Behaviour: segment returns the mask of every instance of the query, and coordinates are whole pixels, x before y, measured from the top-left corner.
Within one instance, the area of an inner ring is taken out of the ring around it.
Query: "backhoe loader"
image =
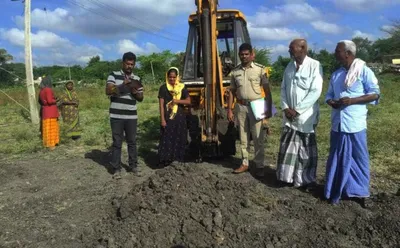
[[[242,43],[250,43],[250,39],[245,18],[239,10],[229,9],[217,10],[218,0],[196,0],[197,11],[189,16],[189,30],[184,62],[184,67],[182,75],[182,80],[189,92],[192,104],[187,110],[187,116],[189,132],[189,138],[191,155],[198,160],[208,157],[217,157],[235,154],[236,130],[233,123],[228,123],[226,110],[229,92],[230,79],[229,75],[232,68],[239,64],[238,49]]]

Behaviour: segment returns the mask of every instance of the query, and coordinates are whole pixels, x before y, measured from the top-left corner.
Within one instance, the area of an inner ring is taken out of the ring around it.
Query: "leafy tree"
[[[100,56],[94,56],[88,61],[86,68],[75,64],[69,67],[56,65],[50,66],[34,67],[34,78],[45,75],[51,75],[56,81],[69,79],[69,69],[73,80],[83,80],[91,82],[98,79],[100,83],[105,81],[111,71],[121,70],[121,60],[109,61],[100,61]],[[392,28],[385,30],[391,37],[378,39],[374,42],[364,38],[356,37],[352,40],[356,43],[358,50],[358,57],[368,62],[391,62],[391,58],[398,57],[396,54],[400,54],[400,20],[392,22]],[[143,79],[144,83],[157,83],[164,82],[165,78],[165,73],[170,66],[175,66],[179,68],[182,73],[185,53],[174,53],[167,50],[162,52],[139,56],[137,60],[137,67],[134,74],[137,74]],[[0,49],[0,63],[1,67],[9,72],[0,69],[0,86],[6,86],[16,84],[17,82],[16,77],[25,78],[25,67],[23,63],[6,63],[14,58],[4,49]],[[320,61],[323,67],[325,75],[329,75],[338,68],[338,64],[333,53],[323,50],[318,51],[308,50],[308,56]],[[290,58],[280,56],[272,65],[272,71],[270,77],[271,82],[276,83],[280,83],[285,69],[290,60]],[[271,65],[270,56],[270,51],[267,49],[255,49],[255,62],[268,66]],[[153,69],[155,78],[153,80],[152,70]]]
[[[263,48],[259,49],[255,48],[254,50],[255,58],[255,62],[265,66],[271,65],[270,58],[271,51],[268,49]]]
[[[335,57],[333,53],[329,53],[326,49],[321,49],[318,54],[315,54],[315,59],[319,61],[321,64],[323,68],[324,75],[329,75],[335,71],[339,66],[338,62],[337,62]]]
[[[328,76],[338,68],[339,66],[337,62],[333,53],[329,53],[327,50],[323,49],[316,53],[315,51],[309,50],[308,52],[308,56],[313,58],[319,61],[323,67],[324,75]],[[270,80],[274,83],[279,83],[282,81],[282,77],[284,73],[284,71],[291,59],[287,57],[285,57],[279,56],[275,62],[272,67],[272,72],[270,78]]]
[[[33,70],[34,78],[36,78],[41,77],[45,75],[47,76],[51,76],[54,81],[63,80],[69,79],[68,78],[68,67],[60,66],[58,65],[54,65],[52,66],[34,67]]]
[[[382,28],[382,32],[383,31],[390,35],[390,37],[395,37],[399,38],[400,36],[400,19],[396,19],[398,20],[392,20],[391,23],[388,28]]]
[[[170,65],[176,67],[180,70],[180,74],[182,75],[183,74],[184,64],[184,60],[185,54],[184,52],[180,52],[175,54],[170,63]]]
[[[387,28],[383,28],[382,31],[386,32],[389,36],[389,38],[382,38],[375,41],[373,45],[374,55],[374,62],[387,62],[391,63],[391,59],[395,57],[399,59],[400,49],[400,19],[392,20],[391,25]]]
[[[91,58],[90,59],[87,65],[88,66],[90,66],[88,67],[92,66],[97,63],[100,62],[100,56],[96,55],[98,56],[95,56]]]
[[[9,61],[13,60],[13,56],[9,54],[8,53],[5,49],[0,49],[0,65],[1,65]]]
[[[25,78],[25,65],[22,63],[6,63],[2,65],[1,64],[0,75],[0,87],[4,87],[14,85],[19,83],[23,83]]]
[[[155,83],[160,82],[165,82],[165,74],[171,65],[174,60],[175,56],[176,55],[167,50],[160,53],[155,53],[148,55],[142,55],[138,57],[139,68],[138,73],[141,77],[145,83],[153,82],[152,74],[152,70],[154,71],[155,79]]]
[[[307,56],[311,57],[309,58],[314,58],[315,59],[317,54],[314,50],[310,49],[309,49],[307,53]]]
[[[357,50],[357,57],[367,62],[372,62],[375,56],[374,55],[373,42],[368,39],[369,38],[356,37],[351,40],[356,44]]]
[[[391,62],[389,61],[393,56],[391,55],[400,54],[400,38],[392,37],[389,38],[385,39],[379,39],[374,42],[373,47],[375,56],[374,56],[373,60],[376,62]]]
[[[84,73],[83,68],[79,65],[73,65],[75,66],[71,66],[70,69],[71,75],[71,79],[76,80],[78,81],[83,79],[84,75]]]
[[[5,49],[0,49],[0,67],[1,65],[0,74],[0,86],[5,86],[13,84],[13,83],[16,78],[17,77],[11,74],[15,72],[12,70],[12,66],[10,66],[7,62],[12,60],[13,58],[13,56],[9,54],[8,53]]]
[[[94,79],[106,80],[108,76],[111,71],[116,71],[121,69],[121,65],[120,61],[109,62],[107,61],[98,61],[96,62],[91,64],[83,69],[83,74],[84,76],[82,78],[91,80]]]
[[[272,71],[270,77],[270,81],[273,83],[278,83],[280,84],[282,80],[282,77],[284,73],[286,67],[289,63],[291,59],[286,57],[279,56],[272,66]]]

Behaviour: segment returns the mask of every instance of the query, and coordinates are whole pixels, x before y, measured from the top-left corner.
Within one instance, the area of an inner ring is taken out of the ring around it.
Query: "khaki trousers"
[[[253,161],[255,162],[257,168],[261,168],[264,167],[264,145],[265,131],[262,126],[262,120],[256,121],[250,106],[240,105],[238,102],[235,106],[235,114],[239,130],[241,153],[243,161],[242,163],[249,166],[249,157],[250,137],[250,133],[254,144],[255,152]]]

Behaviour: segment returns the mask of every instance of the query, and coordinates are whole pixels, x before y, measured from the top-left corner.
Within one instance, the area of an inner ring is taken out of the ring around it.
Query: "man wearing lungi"
[[[304,187],[310,189],[315,185],[316,177],[316,172],[318,156],[315,131],[319,118],[319,108],[318,99],[321,94],[323,82],[323,77],[322,68],[320,62],[307,56],[307,42],[303,39],[297,39],[290,42],[289,51],[292,60],[287,66],[285,70],[281,87],[281,105],[283,112],[283,127],[280,142],[280,146],[277,164],[277,178],[281,185],[292,185],[298,187]]]
[[[369,184],[370,180],[369,157],[367,145],[367,103],[377,104],[380,94],[377,78],[371,69],[366,66],[365,62],[355,57],[356,53],[356,46],[354,42],[347,40],[339,42],[336,47],[335,54],[336,59],[343,67],[339,69],[332,74],[326,98],[326,103],[332,107],[331,119],[332,125],[330,140],[330,153],[327,164],[326,173],[325,197],[333,204],[337,204],[342,197],[355,197],[361,199],[362,206],[365,206],[365,199],[369,197]]]

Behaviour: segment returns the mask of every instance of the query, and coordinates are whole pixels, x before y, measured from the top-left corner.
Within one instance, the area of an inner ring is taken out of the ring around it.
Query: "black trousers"
[[[137,167],[137,147],[136,143],[137,125],[137,119],[122,119],[110,118],[112,133],[113,144],[112,145],[112,158],[111,165],[115,168],[121,168],[121,152],[122,144],[124,137],[124,133],[127,144],[127,147],[129,159],[128,162],[130,167]]]

